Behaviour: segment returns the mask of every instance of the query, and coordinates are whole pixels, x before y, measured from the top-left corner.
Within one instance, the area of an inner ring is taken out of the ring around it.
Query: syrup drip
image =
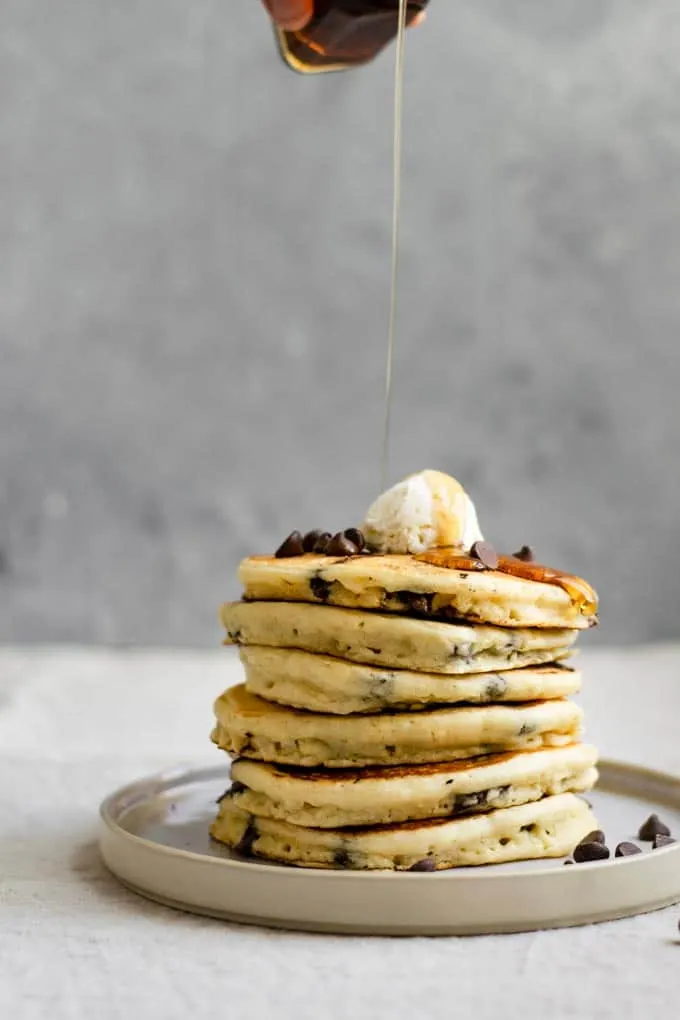
[[[394,81],[393,161],[392,173],[393,179],[391,270],[390,308],[386,365],[382,453],[381,460],[381,492],[387,488],[390,427],[393,381],[393,366],[396,338],[398,284],[399,274],[399,251],[402,149],[402,120],[405,36],[408,10],[407,0],[399,0]]]
[[[573,604],[578,607],[580,614],[587,616],[593,615],[597,612],[598,604],[597,595],[591,585],[582,578],[564,572],[554,568],[535,563],[518,560],[513,557],[499,556],[499,564],[498,569],[502,572],[542,583],[552,584],[561,587],[569,596]]]
[[[597,612],[598,604],[597,596],[591,585],[583,579],[550,567],[533,562],[526,562],[512,557],[499,555],[498,572],[541,583],[550,584],[560,587],[565,591],[581,615],[592,616]],[[439,567],[464,571],[482,571],[486,569],[480,561],[460,553],[454,546],[449,548],[434,549],[418,555],[414,559]]]
[[[394,354],[396,337],[401,183],[402,123],[405,31],[407,23],[407,0],[398,0],[398,31],[396,43],[394,94],[393,183],[391,275],[391,291],[385,384],[383,435],[381,465],[382,491],[387,483]],[[597,594],[585,580],[550,567],[505,556],[499,556],[497,571],[529,580],[559,586],[565,591],[581,615],[591,616],[596,613],[598,605]],[[465,571],[483,571],[487,569],[478,559],[463,554],[454,547],[428,551],[414,558],[441,567]]]
[[[445,547],[430,550],[414,557],[417,560],[439,567],[464,571],[483,571],[487,569],[481,561],[473,557],[466,556],[454,547]]]

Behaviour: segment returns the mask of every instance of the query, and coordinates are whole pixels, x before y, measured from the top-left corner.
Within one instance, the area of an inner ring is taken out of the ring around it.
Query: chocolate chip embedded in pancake
[[[461,703],[480,704],[495,702],[514,702],[564,697],[578,692],[582,683],[579,672],[554,664],[502,671],[456,676],[402,669],[386,669],[294,649],[257,646],[240,646],[240,654],[245,670],[247,689],[252,693],[276,702],[311,711],[339,714],[372,713],[388,710],[410,710]]]
[[[578,631],[528,628],[505,629],[500,627],[446,623],[381,613],[357,611],[330,606],[293,602],[254,602],[242,601],[223,605],[220,616],[227,631],[227,643],[297,649],[376,666],[448,674],[464,674],[508,669],[549,662],[565,654],[575,642]]]
[[[457,760],[501,751],[563,745],[574,742],[580,731],[582,712],[577,705],[564,699],[521,704],[439,709],[414,713],[384,713],[377,715],[344,716],[312,713],[281,706],[250,694],[242,684],[228,689],[215,703],[216,726],[212,738],[217,745],[235,755],[283,764],[337,768],[382,764],[411,764]]]
[[[363,870],[380,869],[407,871],[424,860],[433,860],[436,869],[440,869],[560,856],[570,853],[588,831],[596,826],[596,821],[584,801],[572,793],[546,797],[536,802],[453,820],[418,821],[374,828],[314,829],[249,814],[227,799],[221,803],[220,812],[210,830],[214,838],[237,850],[247,834],[250,853],[271,860],[304,867]]]
[[[413,613],[429,617],[464,620],[506,627],[528,627],[582,629],[595,625],[597,617],[592,608],[574,599],[562,587],[492,570],[461,570],[435,565],[409,555],[336,557],[311,554],[289,559],[259,556],[248,558],[241,563],[239,574],[247,600],[318,602],[348,608],[399,613]]]
[[[564,792],[584,792],[592,788],[597,778],[595,748],[583,743],[523,752],[510,752],[455,762],[356,769],[308,769],[268,764],[240,758],[232,765],[232,775],[238,787],[232,799],[236,806],[256,816],[272,818],[306,827],[331,828],[399,823],[415,819],[451,817],[517,805]]]

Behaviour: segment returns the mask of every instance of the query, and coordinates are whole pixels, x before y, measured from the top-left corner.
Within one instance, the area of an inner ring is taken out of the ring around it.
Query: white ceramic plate
[[[645,853],[628,858],[564,867],[563,859],[460,869],[431,874],[297,869],[244,859],[211,840],[207,829],[216,811],[215,802],[228,785],[228,770],[222,766],[206,769],[179,769],[140,780],[114,793],[101,806],[101,848],[105,863],[121,882],[139,894],[174,908],[234,921],[313,931],[392,935],[430,935],[500,933],[592,923],[649,911],[680,901],[680,844],[653,851],[644,843]],[[620,763],[602,762],[600,787],[591,797],[598,822],[605,831],[611,848],[623,840],[635,840],[639,824],[656,810],[680,839],[680,778]]]

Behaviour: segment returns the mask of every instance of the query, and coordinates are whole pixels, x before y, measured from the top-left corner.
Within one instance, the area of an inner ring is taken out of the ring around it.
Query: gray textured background
[[[0,14],[0,639],[215,644],[217,602],[237,591],[232,574],[239,555],[272,549],[292,526],[344,526],[360,518],[377,487],[388,285],[392,61],[388,56],[361,72],[307,81],[284,70],[275,56],[267,21],[256,0],[99,0],[3,0]],[[680,4],[673,0],[432,0],[429,25],[408,38],[403,279],[391,477],[427,466],[452,470],[470,487],[488,536],[505,548],[530,540],[544,559],[587,573],[600,587],[605,607],[600,640],[676,638],[680,631]]]

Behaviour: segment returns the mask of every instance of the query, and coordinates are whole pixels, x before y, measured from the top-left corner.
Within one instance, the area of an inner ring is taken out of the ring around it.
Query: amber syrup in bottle
[[[399,0],[315,0],[313,18],[303,29],[294,32],[277,29],[277,36],[281,53],[288,66],[297,72],[309,74],[340,70],[361,65],[370,61],[397,36],[399,24]],[[407,0],[406,24],[410,25],[427,6],[428,0]]]

